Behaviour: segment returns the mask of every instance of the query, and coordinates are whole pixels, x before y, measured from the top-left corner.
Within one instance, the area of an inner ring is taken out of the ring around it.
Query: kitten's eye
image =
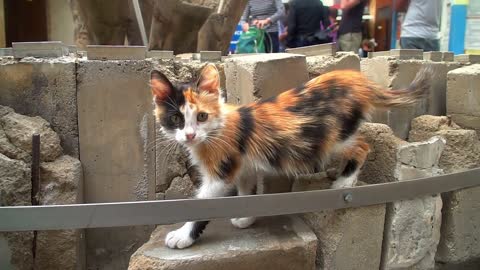
[[[170,118],[171,121],[175,124],[179,124],[181,120],[179,116],[177,115],[172,115]]]
[[[201,113],[198,113],[197,117],[197,121],[201,122],[205,122],[208,118],[208,114],[204,112],[199,112]]]

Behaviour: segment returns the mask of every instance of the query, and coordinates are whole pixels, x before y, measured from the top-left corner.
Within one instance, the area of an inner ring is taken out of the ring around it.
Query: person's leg
[[[426,39],[425,42],[424,51],[428,52],[431,51],[438,51],[440,50],[440,46],[439,41],[438,39]]]
[[[340,35],[338,40],[339,46],[340,51],[348,51],[350,50],[351,38],[351,34],[349,33],[345,34]]]
[[[356,54],[358,54],[361,46],[362,40],[362,33],[352,33],[351,39],[352,39],[351,43],[351,47],[350,51],[352,51]]]
[[[425,39],[421,38],[406,37],[402,37],[400,40],[400,44],[402,49],[420,49],[424,50],[425,48]]]
[[[271,42],[271,48],[270,45],[267,51],[275,53],[278,53],[279,51],[279,39],[278,32],[268,32],[269,38]],[[272,49],[271,50],[271,51],[268,50]]]

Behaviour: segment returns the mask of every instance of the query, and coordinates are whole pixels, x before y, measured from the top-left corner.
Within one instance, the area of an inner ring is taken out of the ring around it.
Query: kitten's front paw
[[[255,221],[255,217],[245,217],[243,218],[235,218],[231,219],[231,221],[232,225],[238,228],[242,229],[247,228],[252,225]]]
[[[191,231],[180,228],[180,229],[173,231],[169,232],[166,237],[165,242],[166,246],[173,249],[178,248],[176,249],[181,249],[186,248],[190,246],[194,243],[195,240],[190,237],[190,232]]]

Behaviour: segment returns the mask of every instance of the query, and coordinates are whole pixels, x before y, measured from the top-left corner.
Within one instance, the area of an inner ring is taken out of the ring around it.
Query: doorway
[[[46,0],[4,0],[5,27],[6,47],[11,47],[13,42],[48,41],[47,26]]]

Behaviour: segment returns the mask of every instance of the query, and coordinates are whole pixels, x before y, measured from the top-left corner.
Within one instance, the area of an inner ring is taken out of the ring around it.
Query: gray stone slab
[[[164,226],[158,227],[151,236],[150,240],[133,254],[129,266],[128,270],[153,269],[200,270],[219,270],[223,269],[238,270],[263,269],[292,270],[315,270],[315,258],[317,239],[311,230],[298,217],[278,217],[260,218],[252,227],[240,230],[225,221],[215,221],[211,223],[198,241],[192,247],[182,250],[168,249],[164,243],[165,235],[171,230],[176,228],[180,225]]]
[[[221,61],[222,53],[221,51],[200,51],[200,61],[202,62],[206,62]]]
[[[454,53],[452,52],[442,52],[442,61],[449,62],[455,61],[454,60]]]
[[[392,56],[398,59],[404,60],[411,59],[423,59],[423,50],[415,49],[394,49],[390,50],[390,56]]]
[[[149,74],[152,68],[151,62],[145,61],[79,61],[77,71],[79,112],[78,117],[80,140],[80,153],[84,174],[84,202],[106,202],[155,200],[155,149],[154,144],[155,136],[152,97],[148,86]],[[87,268],[114,269],[127,269],[128,259],[135,249],[147,240],[153,228],[149,226],[94,229],[86,231]]]
[[[86,50],[87,52],[87,58],[90,60],[141,60],[145,59],[146,55],[146,46],[116,46],[94,45],[88,45]]]
[[[151,51],[147,51],[146,56],[147,58],[151,58],[168,59],[174,59],[174,53],[173,51],[159,50],[149,50]]]
[[[461,63],[469,63],[471,64],[480,63],[480,55],[479,55],[461,54],[459,55],[455,55],[454,60]]]
[[[13,56],[13,49],[11,48],[0,48],[0,57],[5,56]]]
[[[60,57],[68,55],[68,48],[62,42],[58,41],[48,41],[46,42],[13,42],[12,45],[13,50],[13,54],[15,58],[33,57],[44,57],[48,58],[55,57]]]
[[[225,61],[226,86],[227,92],[227,98],[230,103],[239,103],[244,104],[273,96],[302,84],[308,80],[308,75],[306,61],[306,57],[302,55],[283,53],[276,53],[274,54],[265,54],[237,57],[233,57]]]
[[[432,61],[437,62],[443,61],[443,53],[441,52],[435,51],[431,51],[433,52],[424,52],[423,55],[424,60],[428,60]]]
[[[315,45],[296,48],[290,48],[286,49],[286,53],[299,54],[307,56],[325,55],[329,55],[331,56],[335,54],[336,50],[336,44],[334,43],[329,43],[327,44]]]

